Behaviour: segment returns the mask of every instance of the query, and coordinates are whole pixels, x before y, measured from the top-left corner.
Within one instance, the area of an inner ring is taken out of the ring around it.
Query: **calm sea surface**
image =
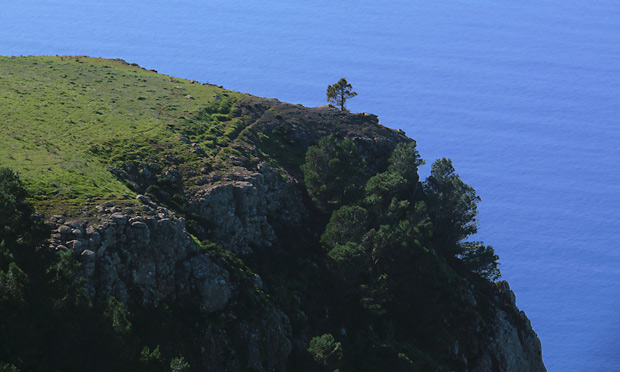
[[[219,84],[227,88],[308,106],[324,105],[326,86],[345,76],[360,95],[349,102],[350,110],[377,113],[385,126],[402,129],[418,141],[419,150],[429,164],[439,157],[451,157],[460,176],[481,194],[479,239],[494,246],[501,258],[503,276],[516,292],[519,307],[526,312],[542,341],[544,361],[550,372],[620,371],[620,67],[620,4],[617,0],[427,1],[241,1],[154,0],[150,1],[21,0],[4,3],[0,12],[0,55],[85,55],[121,58],[170,75]],[[429,165],[422,169],[422,176],[428,175]]]

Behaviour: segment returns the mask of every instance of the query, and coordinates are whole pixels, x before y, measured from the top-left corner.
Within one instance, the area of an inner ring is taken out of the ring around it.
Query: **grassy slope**
[[[185,162],[198,161],[196,153],[179,139],[179,132],[192,134],[191,139],[206,150],[203,156],[212,156],[216,145],[222,145],[221,138],[238,132],[239,123],[229,109],[217,110],[217,106],[243,98],[243,94],[208,85],[162,75],[122,61],[85,57],[0,57],[0,166],[10,167],[19,172],[30,190],[39,209],[53,208],[64,211],[76,209],[88,201],[123,199],[123,194],[132,194],[130,190],[108,171],[108,166],[129,160],[140,161],[152,161],[167,155],[181,158]]]

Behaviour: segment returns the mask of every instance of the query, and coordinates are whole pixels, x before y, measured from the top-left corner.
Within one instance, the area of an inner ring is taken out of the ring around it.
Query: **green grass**
[[[213,86],[162,75],[119,60],[69,56],[63,57],[0,57],[0,166],[12,168],[18,172],[32,194],[34,203],[40,207],[53,205],[62,210],[64,206],[79,206],[87,200],[119,200],[132,192],[109,171],[108,167],[126,162],[152,162],[160,164],[167,157],[173,157],[180,163],[205,162],[200,158],[216,156],[218,146],[224,145],[236,137],[243,128],[242,122],[232,104],[246,95]],[[181,140],[182,135],[198,145],[205,153],[199,154]]]

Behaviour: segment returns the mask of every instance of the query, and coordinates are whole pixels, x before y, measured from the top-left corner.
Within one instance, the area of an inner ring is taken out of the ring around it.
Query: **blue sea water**
[[[476,238],[494,246],[501,259],[503,276],[516,292],[518,304],[528,315],[543,344],[543,359],[550,372],[620,371],[620,13],[620,2],[609,0],[573,1],[569,0],[479,1],[451,0],[427,1],[396,0],[389,2],[353,1],[240,1],[154,0],[147,2],[68,0],[23,0],[4,3],[0,15],[0,55],[86,55],[119,58],[171,75],[219,84],[228,88],[308,106],[324,105],[326,86],[345,76],[360,95],[349,101],[350,110],[376,113],[385,126],[402,129],[418,141],[419,150],[428,163],[421,171],[425,177],[434,158],[451,157],[460,176],[481,194],[479,233]]]

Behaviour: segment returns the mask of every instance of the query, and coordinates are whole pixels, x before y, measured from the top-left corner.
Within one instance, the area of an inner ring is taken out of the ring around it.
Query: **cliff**
[[[127,63],[79,57],[51,58],[7,58],[0,61],[0,74],[14,76],[0,84],[12,112],[4,114],[3,129],[12,136],[2,142],[3,163],[20,172],[38,210],[43,213],[53,233],[43,250],[68,257],[75,263],[71,276],[83,290],[77,295],[89,304],[83,312],[111,321],[92,329],[110,329],[111,341],[101,341],[107,349],[122,345],[121,368],[161,370],[171,369],[205,371],[246,371],[366,370],[545,371],[540,342],[506,282],[496,282],[461,264],[461,259],[440,253],[443,242],[426,184],[417,180],[417,166],[398,190],[408,196],[383,203],[369,185],[386,174],[395,175],[394,151],[402,145],[416,146],[404,133],[381,126],[374,114],[351,114],[329,107],[309,108],[227,91],[219,87],[162,76]],[[356,196],[322,208],[307,182],[307,150],[332,134],[336,144],[351,143],[362,167],[354,174],[360,183]],[[359,237],[331,244],[324,237],[339,208],[351,205],[371,216]],[[91,352],[94,358],[54,368],[107,370],[104,353]],[[73,94],[67,79],[81,86],[90,103]],[[360,250],[346,251],[346,260],[333,258],[344,245]],[[383,234],[392,227],[412,223],[415,227]],[[36,143],[26,153],[22,147],[24,140]],[[18,360],[6,360],[15,366],[34,364]],[[426,202],[429,212],[413,210]],[[85,142],[69,149],[69,140]],[[392,247],[384,248],[390,239],[399,239]],[[25,76],[39,78],[24,85]],[[25,121],[33,125],[27,129],[18,124]],[[22,75],[9,74],[19,66]],[[55,99],[58,90],[65,98]]]

